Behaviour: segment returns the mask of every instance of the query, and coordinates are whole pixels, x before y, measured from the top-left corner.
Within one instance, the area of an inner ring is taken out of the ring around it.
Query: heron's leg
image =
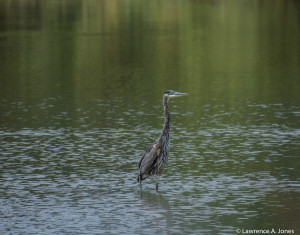
[[[139,183],[140,190],[142,190],[142,184],[141,175],[139,174],[137,178],[137,180]]]
[[[160,177],[158,174],[156,184],[156,192],[158,192],[159,179]]]

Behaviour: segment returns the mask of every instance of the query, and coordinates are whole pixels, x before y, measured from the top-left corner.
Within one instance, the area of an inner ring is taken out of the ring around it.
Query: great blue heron
[[[170,114],[168,106],[168,102],[169,98],[189,95],[186,93],[182,93],[171,90],[167,90],[163,95],[164,117],[165,117],[163,129],[161,134],[159,138],[150,146],[149,146],[144,155],[140,161],[138,166],[139,168],[139,174],[137,180],[140,184],[141,188],[141,182],[150,176],[157,175],[156,188],[157,193],[158,189],[159,178],[163,171],[168,159],[169,149],[169,142],[170,126],[171,122],[170,118]]]

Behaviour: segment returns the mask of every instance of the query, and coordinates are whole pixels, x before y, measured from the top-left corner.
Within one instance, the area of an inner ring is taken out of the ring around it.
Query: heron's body
[[[168,106],[168,102],[169,98],[179,96],[184,96],[188,94],[184,93],[181,93],[169,90],[164,93],[163,99],[164,111],[165,118],[164,125],[161,135],[151,146],[149,146],[139,163],[139,174],[137,179],[139,183],[140,182],[152,175],[157,175],[156,190],[158,192],[158,184],[160,175],[161,175],[168,160],[169,148],[170,127],[171,123],[170,114]]]

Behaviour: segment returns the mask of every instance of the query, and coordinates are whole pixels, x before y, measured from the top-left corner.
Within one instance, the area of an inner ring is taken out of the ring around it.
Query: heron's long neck
[[[164,95],[163,101],[164,111],[165,121],[164,119],[164,124],[161,136],[160,135],[159,142],[161,143],[170,141],[169,140],[169,135],[171,122],[169,109],[168,106],[168,97],[165,97]]]

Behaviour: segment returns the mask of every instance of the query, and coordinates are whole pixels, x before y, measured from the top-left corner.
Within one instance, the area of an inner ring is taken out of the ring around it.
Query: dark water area
[[[300,201],[300,5],[298,1],[267,0],[241,1],[191,1],[116,1],[49,0],[0,1],[0,234],[242,234],[249,234],[256,230],[266,233],[276,232],[300,234]],[[159,136],[163,123],[162,94],[169,89],[190,93],[189,96],[169,100],[172,122],[169,162],[160,180],[160,193],[155,193],[155,178],[144,180],[142,192],[136,180],[138,163],[146,148]]]

